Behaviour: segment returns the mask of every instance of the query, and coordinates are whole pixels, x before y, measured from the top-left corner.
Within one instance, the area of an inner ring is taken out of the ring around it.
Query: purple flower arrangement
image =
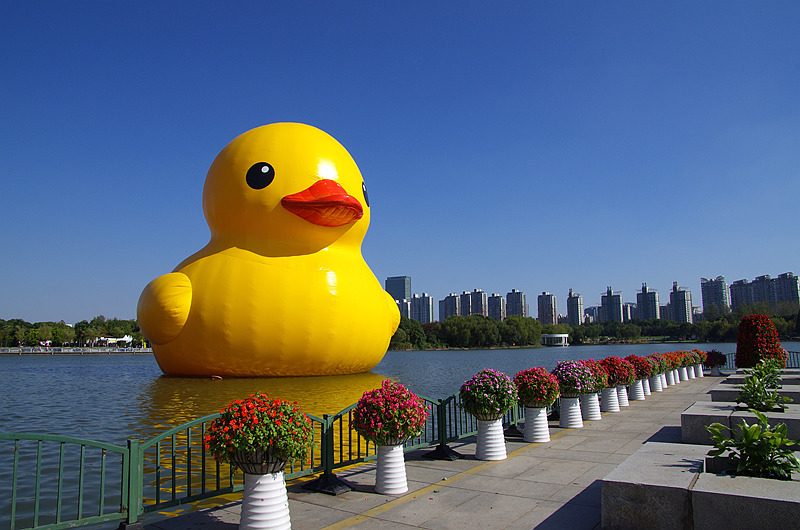
[[[574,361],[560,361],[552,372],[558,378],[560,390],[562,397],[576,397],[582,393],[589,393],[594,392],[595,384],[594,377],[591,369],[579,361]]]
[[[352,426],[362,436],[377,445],[398,445],[406,440],[420,435],[424,428],[428,412],[422,399],[401,384],[388,380],[384,380],[380,388],[365,392],[359,400],[352,416]]]

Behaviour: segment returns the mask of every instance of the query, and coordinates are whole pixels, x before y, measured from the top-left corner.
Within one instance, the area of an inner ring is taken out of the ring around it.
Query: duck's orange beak
[[[288,195],[282,198],[281,203],[285,209],[312,223],[320,226],[337,227],[356,221],[363,216],[363,209],[361,203],[355,198],[347,194],[343,187],[333,180],[323,179],[317,181],[310,187],[300,192]]]

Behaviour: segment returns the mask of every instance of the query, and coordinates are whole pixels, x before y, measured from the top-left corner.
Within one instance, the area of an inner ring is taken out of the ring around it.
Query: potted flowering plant
[[[703,368],[703,364],[706,360],[707,356],[706,352],[695,348],[692,352],[695,361],[694,366],[695,373],[695,377],[704,377]]]
[[[504,460],[507,456],[502,425],[502,416],[506,411],[517,403],[518,397],[516,386],[506,374],[492,369],[484,369],[465,382],[460,389],[460,401],[463,408],[478,419],[478,432],[476,448],[476,458],[483,460]]]
[[[629,406],[627,391],[627,386],[634,382],[635,374],[635,369],[631,363],[621,358],[612,356],[604,359],[600,361],[608,374],[609,380],[609,386],[616,390],[617,398],[617,407]],[[610,395],[606,400],[609,408],[606,410],[614,411],[613,399]]]
[[[526,442],[532,442],[541,443],[550,441],[549,428],[547,420],[547,407],[553,404],[559,395],[559,386],[558,379],[542,367],[525,369],[515,375],[514,382],[517,388],[519,398],[525,406],[525,425],[523,437]]]
[[[204,439],[205,446],[218,461],[225,461],[240,468],[245,476],[239,529],[273,527],[289,528],[290,524],[289,508],[284,475],[284,469],[287,461],[305,458],[308,450],[313,444],[313,426],[311,420],[293,403],[277,399],[271,399],[265,394],[252,394],[249,398],[232,402],[220,412],[220,417],[212,421]]]
[[[560,361],[552,372],[558,378],[560,390],[562,397],[572,397],[576,398],[582,393],[590,392],[595,388],[596,384],[592,370],[580,361],[571,360],[567,361]]]
[[[594,386],[586,392],[580,394],[580,402],[582,417],[583,420],[601,420],[602,418],[599,395],[601,391],[608,386],[608,376],[600,363],[592,358],[579,361],[592,371]]]
[[[506,374],[492,369],[484,369],[462,384],[460,391],[460,398],[461,406],[468,412],[480,420],[491,421],[499,419],[517,402],[518,398],[516,386]]]
[[[559,396],[559,382],[555,375],[551,374],[545,369],[541,367],[525,369],[516,374],[513,381],[517,388],[519,398],[526,406],[531,408],[538,407],[547,407],[553,404]]]
[[[737,339],[736,362],[737,368],[752,368],[763,358],[774,358],[779,360],[782,368],[786,366],[787,353],[781,346],[776,328],[768,316],[764,315],[749,315],[742,318],[739,324]]]
[[[711,349],[713,350],[706,352],[706,359],[703,363],[705,367],[710,368],[712,376],[721,376],[720,367],[724,366],[727,361],[727,356],[715,349]]]
[[[651,364],[643,358],[634,354],[632,354],[624,358],[634,367],[634,380],[631,386],[631,399],[636,400],[645,400],[645,395],[643,381],[647,380],[650,376],[651,372]]]
[[[594,391],[596,383],[592,370],[580,361],[571,360],[559,362],[552,372],[558,379],[562,397],[560,404],[560,426],[566,428],[583,428],[582,413],[579,400],[580,395]]]
[[[283,470],[287,461],[305,458],[308,450],[313,444],[313,428],[310,418],[293,403],[278,399],[271,399],[265,394],[252,394],[249,398],[232,402],[220,411],[220,417],[212,421],[204,439],[206,449],[210,451],[216,459],[238,467],[245,473],[255,474],[274,473]]]
[[[419,436],[424,428],[426,420],[429,414],[422,399],[401,384],[388,380],[384,380],[380,388],[365,392],[359,400],[353,412],[352,421],[352,426],[361,436],[377,445],[396,445],[404,443],[407,439]]]
[[[408,489],[402,443],[406,440],[420,435],[425,426],[426,420],[429,414],[422,399],[401,384],[388,380],[383,380],[380,388],[365,392],[357,403],[352,415],[351,425],[360,435],[378,446],[375,490],[379,493],[392,495],[405,493]]]
[[[644,358],[651,366],[651,374],[648,380],[648,385],[651,392],[659,392],[663,391],[662,384],[662,377],[663,373],[666,368],[666,362],[660,358],[660,354],[655,353],[645,356]]]

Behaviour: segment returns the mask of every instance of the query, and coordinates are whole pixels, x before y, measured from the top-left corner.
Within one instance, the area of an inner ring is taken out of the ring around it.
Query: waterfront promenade
[[[453,528],[522,529],[600,529],[601,480],[646,441],[680,443],[680,414],[695,401],[710,401],[708,391],[723,378],[707,377],[684,382],[648,397],[645,401],[633,401],[619,413],[604,413],[602,420],[585,422],[582,429],[562,429],[551,421],[551,443],[525,444],[521,437],[507,436],[508,459],[496,462],[480,461],[474,458],[475,437],[449,445],[465,457],[455,461],[440,461],[421,458],[429,449],[406,452],[406,467],[409,485],[408,494],[394,497],[374,494],[375,462],[340,471],[336,474],[354,486],[354,490],[337,496],[306,491],[297,482],[289,485],[289,502],[292,527],[299,530],[348,528],[400,530],[406,528],[447,529]],[[146,530],[235,530],[238,526],[241,503],[237,502],[215,508],[154,521],[150,518],[144,522]]]

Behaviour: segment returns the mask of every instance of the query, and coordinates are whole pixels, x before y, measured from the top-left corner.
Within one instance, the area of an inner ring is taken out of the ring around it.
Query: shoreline
[[[118,354],[152,354],[152,348],[102,348],[98,347],[76,348],[37,348],[15,347],[0,348],[0,355],[95,355]]]

